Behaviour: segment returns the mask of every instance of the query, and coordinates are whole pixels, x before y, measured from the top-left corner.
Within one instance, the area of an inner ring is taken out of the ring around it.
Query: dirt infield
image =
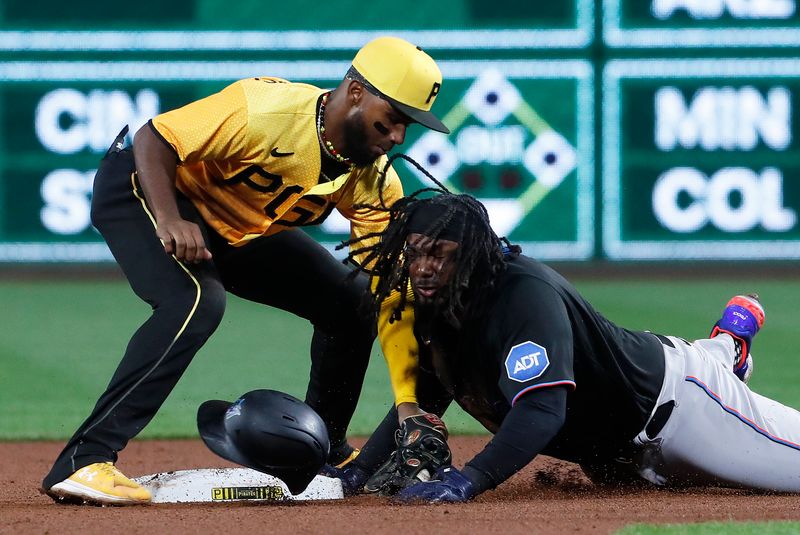
[[[159,505],[107,508],[57,505],[38,491],[39,482],[62,445],[54,443],[20,443],[0,443],[2,495],[0,499],[0,533],[171,533],[278,533],[371,534],[398,533],[403,535],[481,533],[527,534],[536,533],[609,533],[629,523],[680,523],[716,520],[763,520],[800,519],[800,497],[758,494],[720,489],[673,491],[656,490],[624,491],[593,487],[576,466],[542,457],[499,488],[468,504],[399,506],[382,497],[363,496],[337,501],[284,504],[259,504]],[[211,454],[198,440],[188,441],[135,441],[125,450],[118,465],[131,477],[177,469],[233,466]],[[456,437],[451,440],[455,458],[465,460],[481,448],[485,441],[484,437]]]

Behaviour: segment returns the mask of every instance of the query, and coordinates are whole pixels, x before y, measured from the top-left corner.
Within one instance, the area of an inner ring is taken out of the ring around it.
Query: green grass
[[[800,532],[800,522],[775,521],[758,523],[754,522],[734,523],[712,522],[689,524],[646,525],[640,524],[628,526],[617,532],[616,535],[717,535],[794,535]]]
[[[132,333],[149,316],[149,306],[138,300],[124,282],[62,282],[58,281],[16,282],[0,281],[0,323],[5,333],[0,342],[0,439],[63,439],[68,437],[87,415],[108,382]],[[233,400],[243,393],[256,388],[273,388],[304,398],[310,365],[309,348],[311,329],[308,323],[287,313],[230,296],[225,316],[217,332],[201,350],[157,416],[140,436],[149,438],[196,436],[195,416],[197,405],[208,399]],[[356,416],[350,430],[352,434],[368,435],[386,413],[392,402],[386,366],[376,344]],[[480,427],[462,414],[452,417],[454,429],[476,432]]]
[[[766,326],[759,334],[754,345],[755,372],[750,384],[751,388],[761,394],[796,408],[800,408],[800,354],[797,350],[797,306],[800,301],[800,279],[774,280],[742,279],[724,280],[632,281],[577,281],[576,285],[586,298],[602,313],[623,327],[679,336],[691,340],[706,337],[728,299],[736,293],[758,292],[766,310]]]
[[[87,414],[106,385],[132,332],[149,315],[149,307],[137,299],[123,281],[72,282],[52,281],[0,281],[0,323],[4,332],[0,340],[0,439],[64,439],[70,435]],[[767,308],[767,325],[755,344],[756,372],[751,384],[755,390],[796,408],[800,406],[800,363],[796,357],[796,305],[800,300],[800,281],[598,281],[580,280],[575,284],[594,305],[611,319],[627,327],[677,335],[691,339],[705,336],[731,293],[758,290]],[[253,388],[275,388],[303,398],[309,369],[308,345],[311,329],[306,322],[283,312],[230,297],[223,325],[200,352],[153,422],[143,431],[143,437],[173,437],[196,436],[194,417],[197,406],[206,399],[233,399]],[[368,434],[390,407],[391,399],[385,364],[376,344],[351,434]],[[462,413],[452,408],[446,419],[455,433],[481,433],[483,428]]]

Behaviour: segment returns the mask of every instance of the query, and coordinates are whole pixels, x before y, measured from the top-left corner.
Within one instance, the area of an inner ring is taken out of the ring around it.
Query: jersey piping
[[[542,383],[530,386],[518,392],[513,398],[511,402],[511,406],[513,407],[519,398],[528,392],[542,388],[557,386],[571,386],[574,391],[576,385],[575,381],[569,380],[561,380],[546,383]]]
[[[759,426],[754,422],[743,415],[737,410],[725,404],[719,395],[713,391],[704,383],[699,379],[693,376],[687,376],[684,380],[695,385],[703,391],[726,412],[737,418],[741,422],[769,440],[778,444],[783,445],[792,449],[800,451],[800,445],[782,438],[775,436]]]
[[[171,342],[162,354],[149,370],[137,381],[96,421],[84,431],[84,435],[90,431],[109,416],[116,408],[122,402],[145,380],[159,367],[183,333],[196,312],[202,292],[201,286],[199,282],[185,265],[176,258],[175,255],[171,255],[175,261],[180,267],[187,274],[194,284],[196,288],[196,293],[195,300],[185,320]],[[154,228],[157,228],[155,220],[148,208],[144,199],[139,193],[135,184],[135,173],[131,173],[131,181],[132,191],[134,195],[140,202],[143,209],[152,223]],[[79,444],[77,444],[70,459],[73,471],[77,470],[75,463],[75,456]]]

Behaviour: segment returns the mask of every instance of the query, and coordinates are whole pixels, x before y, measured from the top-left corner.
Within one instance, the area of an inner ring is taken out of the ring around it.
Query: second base
[[[326,500],[343,498],[341,480],[317,475],[303,492],[297,495],[292,495],[283,481],[275,477],[247,468],[217,468],[185,470],[153,474],[134,479],[151,492],[153,503],[227,502],[236,501],[276,501],[299,500]]]

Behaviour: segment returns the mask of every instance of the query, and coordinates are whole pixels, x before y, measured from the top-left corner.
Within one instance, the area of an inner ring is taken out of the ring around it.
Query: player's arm
[[[157,225],[156,233],[163,243],[166,252],[174,255],[180,260],[198,262],[212,258],[200,229],[196,224],[182,218],[177,208],[175,178],[177,165],[189,164],[207,160],[235,158],[243,155],[247,149],[247,105],[241,83],[230,85],[220,92],[157,116],[142,127],[135,135],[133,149],[139,181]],[[227,136],[219,136],[218,132],[225,132]]]
[[[404,489],[397,496],[400,501],[456,502],[467,501],[485,491],[496,487],[532,461],[558,433],[565,420],[567,390],[562,386],[546,388],[521,398],[505,417],[500,428],[494,437],[481,452],[468,462],[462,470],[449,466],[439,469],[434,476],[434,481],[415,484]]]
[[[475,495],[496,487],[527,465],[539,454],[556,435],[563,425],[566,414],[567,387],[561,386],[554,386],[535,391],[520,398],[504,419],[499,430],[485,448],[466,464],[462,472],[474,485]]]
[[[474,482],[476,494],[495,487],[528,464],[542,451],[562,427],[566,416],[567,391],[575,386],[572,367],[573,359],[573,338],[571,325],[565,305],[555,290],[544,282],[537,279],[529,279],[518,283],[508,297],[500,301],[505,303],[499,330],[504,341],[498,346],[496,360],[501,372],[498,385],[511,407],[495,436],[484,449],[465,465],[465,475]],[[524,369],[532,361],[524,355],[532,352],[536,354],[540,364]]]
[[[417,384],[419,347],[413,332],[414,320],[413,307],[409,302],[403,311],[401,319],[390,320],[393,311],[397,306],[401,296],[398,292],[393,292],[382,304],[377,320],[378,338],[386,360],[399,420],[422,413],[417,404],[416,389]],[[351,238],[360,238],[368,234],[383,231],[388,223],[388,213],[364,208],[355,209],[339,205],[339,209],[351,222]],[[399,178],[393,169],[389,167],[382,196],[386,206],[390,206],[403,195],[402,186]],[[374,187],[364,189],[354,194],[352,205],[364,204],[378,205],[380,201]],[[355,258],[356,262],[363,263],[365,254]],[[414,298],[409,287],[407,294],[409,300]],[[370,244],[361,242],[359,248]],[[380,238],[374,237],[375,242]]]
[[[566,417],[567,388],[563,386],[551,386],[526,395],[519,400],[505,417],[498,431],[485,448],[459,470],[451,466],[440,468],[434,476],[435,480],[428,483],[419,483],[409,487],[399,493],[397,498],[403,501],[453,502],[467,501],[487,490],[495,488],[530,463],[550,442],[557,434],[563,425]]]
[[[488,333],[498,333],[498,341],[493,358],[501,369],[498,386],[511,407],[495,436],[473,459],[467,462],[462,472],[450,466],[437,474],[438,481],[412,486],[399,494],[401,500],[464,501],[500,484],[532,461],[548,444],[563,426],[566,416],[567,390],[575,386],[572,369],[573,349],[571,324],[565,306],[553,288],[541,281],[530,279],[519,283],[495,300],[503,309],[489,311],[486,328]],[[536,356],[537,365],[532,364],[531,356]]]
[[[418,364],[419,346],[413,332],[414,322],[413,306],[408,304],[403,311],[402,317],[391,322],[390,317],[400,298],[399,292],[394,292],[382,304],[378,319],[378,337],[386,360],[390,378],[390,382],[394,393],[399,420],[422,413],[417,402],[416,389],[418,373]]]
[[[135,135],[133,149],[137,170],[137,175],[150,209],[156,221],[156,234],[163,244],[166,253],[175,255],[176,259],[197,262],[211,258],[200,229],[195,223],[183,219],[178,210],[176,199],[175,176],[177,161],[175,153],[160,140],[149,123],[139,129]]]

